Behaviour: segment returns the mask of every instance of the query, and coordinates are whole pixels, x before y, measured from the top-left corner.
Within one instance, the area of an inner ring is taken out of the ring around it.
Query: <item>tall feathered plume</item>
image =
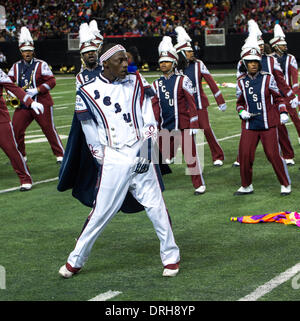
[[[174,47],[173,46],[171,37],[167,36],[164,36],[158,47],[158,51],[160,55],[163,52],[167,52],[173,49],[174,51]]]
[[[91,22],[90,20],[89,27],[94,36],[100,38],[102,41],[103,39],[103,37],[100,32],[98,28],[98,26],[96,20],[92,20]]]
[[[80,44],[87,42],[90,42],[94,40],[95,38],[94,34],[91,31],[88,24],[86,23],[84,23],[80,25],[79,34]]]
[[[285,37],[285,35],[280,25],[278,24],[276,24],[274,28],[274,37],[286,38]]]
[[[175,31],[177,35],[177,43],[180,43],[191,42],[192,40],[186,31],[182,26],[179,26],[175,28]]]
[[[27,27],[23,26],[20,31],[19,42],[20,43],[33,43],[33,39],[29,30]]]
[[[252,19],[248,21],[248,28],[249,34],[252,33],[256,34],[258,37],[263,35],[262,34],[262,33],[258,26],[258,24]]]

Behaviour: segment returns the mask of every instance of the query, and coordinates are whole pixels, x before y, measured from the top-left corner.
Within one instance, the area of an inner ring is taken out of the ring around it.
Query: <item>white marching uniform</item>
[[[87,260],[94,243],[106,225],[120,209],[128,190],[144,208],[153,225],[160,242],[160,254],[163,265],[174,264],[180,261],[179,249],[175,242],[168,211],[165,204],[155,167],[151,162],[148,172],[140,174],[134,172],[136,165],[136,158],[144,140],[153,136],[153,127],[156,131],[156,124],[152,108],[151,99],[143,93],[142,79],[137,74],[128,74],[125,79],[111,83],[101,75],[80,87],[77,93],[75,111],[80,121],[91,153],[102,166],[96,199],[87,224],[78,239],[74,250],[70,253],[67,262],[74,269],[81,268]]]

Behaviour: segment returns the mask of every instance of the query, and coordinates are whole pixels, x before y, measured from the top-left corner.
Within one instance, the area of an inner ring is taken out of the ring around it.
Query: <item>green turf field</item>
[[[136,214],[118,214],[95,243],[90,258],[80,273],[71,279],[66,280],[59,277],[58,271],[75,245],[75,241],[90,210],[72,197],[70,192],[59,193],[56,188],[59,168],[47,142],[41,140],[44,136],[37,124],[33,123],[28,129],[26,135],[28,163],[35,185],[30,192],[19,193],[19,181],[4,153],[0,149],[0,219],[1,223],[0,244],[0,301],[86,301],[109,291],[121,292],[110,301],[235,301],[243,298],[279,275],[280,284],[258,299],[272,301],[294,301],[300,299],[300,290],[295,285],[295,278],[289,277],[284,282],[280,275],[300,262],[299,247],[300,227],[272,223],[251,225],[230,222],[230,216],[254,215],[288,210],[300,212],[300,150],[294,125],[290,122],[287,127],[294,147],[296,165],[288,168],[292,182],[292,195],[285,197],[280,196],[280,186],[270,164],[267,160],[260,144],[257,149],[253,177],[254,195],[236,197],[232,195],[240,186],[239,168],[231,168],[237,152],[241,124],[235,110],[235,89],[221,87],[228,107],[226,112],[219,111],[210,91],[206,89],[210,103],[209,112],[211,125],[225,153],[225,166],[218,168],[213,167],[208,145],[204,145],[204,177],[207,187],[206,194],[194,197],[190,177],[185,175],[185,165],[172,165],[173,174],[164,176],[165,189],[164,196],[172,219],[175,238],[181,250],[181,270],[176,278],[163,278],[159,250],[159,243],[151,223],[144,212]],[[75,95],[75,78],[71,76],[57,78],[57,85],[52,91],[55,104],[54,114],[55,124],[65,146],[73,114]],[[212,71],[218,83],[235,82],[234,70]],[[150,76],[147,81],[152,82],[154,78]]]

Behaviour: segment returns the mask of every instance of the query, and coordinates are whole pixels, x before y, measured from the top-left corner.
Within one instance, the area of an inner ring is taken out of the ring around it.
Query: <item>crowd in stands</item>
[[[191,35],[200,35],[204,28],[217,28],[221,26],[235,1],[231,0],[177,0],[128,0],[130,1],[120,0],[115,2],[113,6],[108,12],[105,17],[104,34],[108,36],[115,35],[157,36],[170,35],[175,35],[174,30],[177,25],[181,25],[187,29]]]
[[[53,39],[60,39],[65,38],[68,33],[77,33],[79,29],[79,25],[83,22],[87,22],[95,17],[100,16],[104,4],[104,0],[62,0],[58,1],[54,0],[12,0],[8,1],[4,0],[0,0],[0,5],[5,6],[6,16],[6,29],[0,30],[0,41],[8,41],[17,39],[20,28],[25,25],[29,28],[34,40]]]
[[[187,30],[191,36],[197,36],[203,33],[204,28],[216,28],[224,26],[224,20],[236,5],[239,0],[119,0],[115,1],[93,0],[9,0],[0,0],[0,5],[5,6],[6,16],[6,28],[0,31],[0,41],[17,40],[19,31],[22,26],[26,25],[32,33],[34,40],[53,39],[65,39],[68,33],[78,33],[80,24],[101,16],[102,25],[99,24],[99,29],[104,36],[110,37],[118,35],[133,36],[152,36],[175,35],[174,29],[177,25],[181,25]],[[263,32],[272,32],[275,24],[280,23],[283,28],[284,32],[294,31],[291,21],[295,13],[291,10],[296,4],[300,5],[300,0],[289,0],[285,1],[275,0],[247,0],[241,10],[236,16],[233,25],[229,28],[229,33],[246,33],[248,19],[255,19]],[[105,11],[105,5],[109,5],[110,9]]]
[[[229,31],[231,33],[247,33],[247,23],[250,19],[254,19],[258,23],[260,30],[264,33],[272,33],[274,28],[275,24],[279,23],[283,29],[284,32],[290,32],[297,31],[292,24],[292,19],[296,14],[292,10],[296,5],[300,5],[300,0],[289,0],[285,1],[277,0],[247,0],[242,9],[240,13],[236,15],[234,23],[232,27]],[[298,14],[300,11],[298,9]]]
[[[201,33],[204,28],[215,28],[221,26],[236,0],[120,0],[115,2],[109,11],[102,17],[103,24],[100,28],[102,34],[109,36],[118,35],[155,36],[170,35],[174,34],[175,27],[180,24],[190,30],[191,35],[197,35]],[[78,32],[80,24],[103,15],[103,7],[106,1],[100,0],[12,0],[8,1],[0,0],[0,5],[4,5],[6,12],[6,29],[0,31],[0,41],[16,40],[21,26],[26,25],[31,32],[35,40],[42,40],[48,38],[65,38],[66,34]]]

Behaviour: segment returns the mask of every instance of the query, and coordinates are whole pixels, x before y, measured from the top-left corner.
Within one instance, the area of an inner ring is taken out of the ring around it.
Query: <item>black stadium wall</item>
[[[240,57],[240,52],[247,35],[231,35],[226,35],[226,46],[205,46],[204,37],[197,37],[193,38],[193,42],[198,41],[201,48],[198,58],[204,61],[209,68],[234,68]],[[50,40],[35,41],[35,51],[37,57],[46,61],[55,68],[63,66],[76,66],[76,71],[78,71],[80,66],[80,58],[79,51],[68,51],[68,45],[67,40],[58,40],[48,39]],[[133,46],[137,47],[143,62],[147,62],[152,70],[157,68],[158,54],[158,46],[162,38],[160,37],[143,37],[121,38],[113,37],[111,38],[105,38],[105,42],[121,43],[126,48]],[[0,42],[0,50],[4,53],[7,58],[7,62],[9,67],[16,61],[21,58],[17,42]],[[300,61],[300,33],[286,33],[286,40],[288,44],[288,51],[296,57],[297,61]],[[267,43],[273,36],[273,34],[265,34],[264,39]],[[175,43],[175,38],[172,43]]]

